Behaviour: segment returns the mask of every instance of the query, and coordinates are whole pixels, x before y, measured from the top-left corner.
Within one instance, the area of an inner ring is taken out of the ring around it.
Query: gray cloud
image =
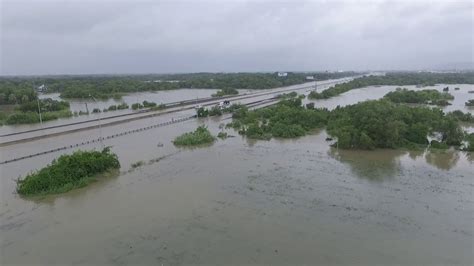
[[[474,32],[473,5],[471,1],[271,1],[115,1],[108,0],[88,1],[62,1],[4,0],[1,4],[1,36],[0,74],[127,73],[210,71],[271,71],[278,70],[375,69],[413,69],[437,67],[459,62],[473,62]]]

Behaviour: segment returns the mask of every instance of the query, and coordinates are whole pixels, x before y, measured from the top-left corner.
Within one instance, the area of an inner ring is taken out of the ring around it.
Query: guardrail
[[[189,120],[194,118],[197,116],[192,116],[182,118],[174,119],[170,121],[164,122],[157,124],[148,126],[119,133],[100,138],[90,140],[81,142],[82,143],[77,143],[41,152],[11,159],[0,162],[0,165],[9,163],[21,160],[38,156],[59,151],[63,150],[70,149],[86,145],[99,142],[102,140],[113,139],[122,136],[140,132],[151,129],[164,126],[181,122]]]

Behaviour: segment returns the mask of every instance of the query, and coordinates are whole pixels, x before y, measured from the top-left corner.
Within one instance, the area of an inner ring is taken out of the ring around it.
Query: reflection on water
[[[344,150],[332,148],[327,152],[331,157],[350,166],[352,172],[359,177],[375,181],[382,181],[395,176],[399,172],[400,166],[399,157],[405,154],[406,152],[398,150],[378,150],[372,151],[350,150]]]
[[[471,162],[474,162],[474,152],[467,152],[466,154],[466,158]]]
[[[439,169],[444,170],[450,170],[456,165],[460,158],[460,152],[452,149],[448,150],[434,150],[426,152],[425,157],[426,162],[434,166]]]
[[[425,152],[425,150],[408,150],[408,155],[411,159],[416,160],[418,158],[423,156]]]
[[[224,120],[199,119],[105,141],[118,156],[122,167],[120,175],[104,178],[88,187],[36,201],[25,200],[12,193],[15,184],[9,179],[45,165],[60,154],[51,154],[1,166],[2,203],[0,207],[0,264],[31,265],[73,264],[100,265],[133,265],[137,264],[166,265],[215,264],[262,265],[329,264],[350,265],[355,261],[365,265],[379,265],[388,261],[403,265],[463,264],[472,266],[472,186],[472,166],[461,151],[456,166],[448,172],[429,165],[422,151],[379,150],[371,151],[338,150],[329,147],[324,131],[292,140],[274,139],[267,141],[250,140],[229,129],[225,130],[237,137],[216,141],[212,146],[198,149],[179,149],[171,143],[176,136],[193,130],[204,122],[213,134],[217,134]],[[154,119],[145,119],[118,126],[122,130],[149,124]],[[130,165],[140,159],[148,164],[129,172]],[[34,144],[46,148],[55,144],[41,139]],[[66,135],[64,139],[76,139],[89,132]],[[164,143],[163,147],[156,147],[157,141]],[[21,144],[8,149],[21,149]],[[118,130],[111,126],[105,130]],[[390,248],[379,243],[389,243]],[[456,161],[447,156],[445,160]]]
[[[362,178],[377,181],[381,181],[399,174],[400,164],[400,157],[405,155],[413,161],[417,161],[424,158],[427,163],[441,170],[449,170],[456,166],[463,152],[452,149],[448,150],[377,150],[373,151],[353,150],[344,150],[332,148],[327,152],[332,158],[349,165],[353,173]],[[471,161],[474,159],[473,153],[465,153],[468,160]]]

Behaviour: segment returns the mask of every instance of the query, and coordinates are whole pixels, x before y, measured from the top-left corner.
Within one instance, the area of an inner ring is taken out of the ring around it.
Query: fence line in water
[[[154,128],[160,127],[189,120],[194,118],[197,116],[190,116],[188,117],[180,118],[169,121],[132,130],[127,131],[104,137],[86,141],[79,143],[68,145],[62,147],[41,152],[24,156],[11,159],[0,162],[0,165],[9,163],[21,160],[38,156],[59,151],[63,150],[70,149],[86,145],[93,143],[100,142],[102,138],[102,140],[111,139],[122,136],[134,133],[140,132]]]

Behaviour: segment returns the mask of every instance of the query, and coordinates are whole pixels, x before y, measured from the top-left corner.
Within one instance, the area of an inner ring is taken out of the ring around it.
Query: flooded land
[[[103,141],[118,156],[121,166],[120,171],[109,173],[92,185],[63,194],[36,198],[23,198],[15,193],[15,179],[44,166],[63,153],[73,153],[72,149],[1,165],[0,194],[0,265],[50,265],[54,264],[95,265],[127,265],[138,264],[171,265],[207,264],[218,265],[244,265],[265,264],[380,265],[384,264],[405,265],[472,265],[474,261],[474,154],[451,149],[443,151],[417,150],[384,150],[366,151],[340,150],[330,147],[325,129],[297,139],[261,141],[249,140],[230,129],[222,129],[223,125],[231,121],[230,115],[220,117],[194,119]],[[2,160],[97,137],[99,128],[0,148]],[[200,148],[177,148],[170,142],[181,133],[192,131],[204,123],[214,135],[223,130],[234,136]],[[397,86],[383,86],[356,89],[327,100],[314,100],[316,107],[333,108],[366,100],[380,98]],[[160,116],[102,128],[104,136],[128,129],[138,128],[190,114],[192,110]],[[465,108],[464,102],[474,98],[474,94],[468,94],[473,85],[448,85],[461,90],[449,92],[456,97],[444,111],[460,110],[474,114],[474,109]],[[92,143],[80,149],[102,148],[100,143]],[[143,160],[143,165],[135,168],[130,165]],[[446,84],[423,89],[442,89]],[[473,131],[472,124],[465,129]]]

